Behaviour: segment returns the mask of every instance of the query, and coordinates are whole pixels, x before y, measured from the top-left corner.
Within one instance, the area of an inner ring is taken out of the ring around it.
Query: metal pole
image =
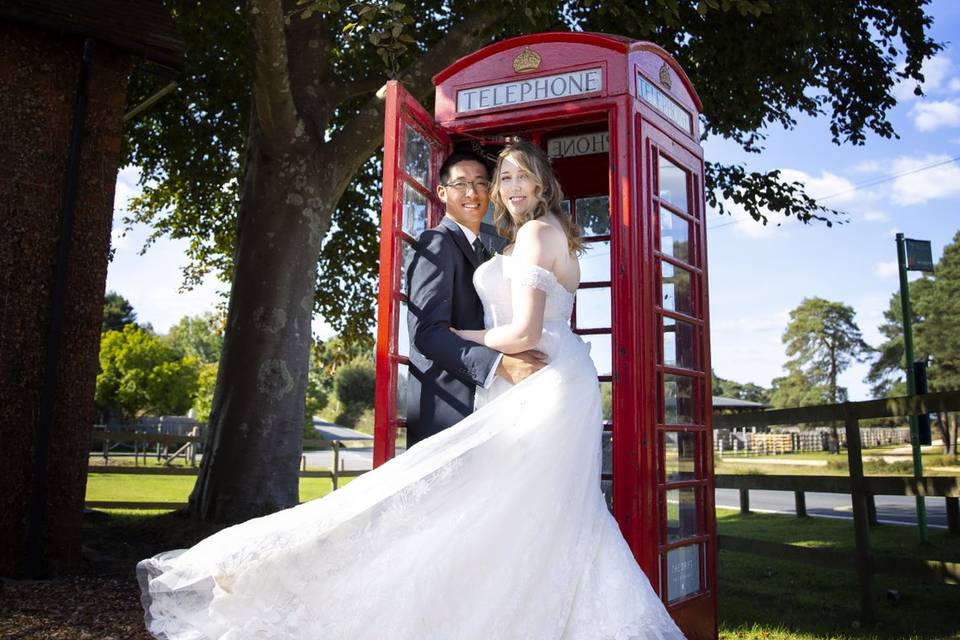
[[[912,336],[912,314],[909,295],[909,284],[907,278],[907,271],[905,241],[903,233],[897,233],[896,237],[904,334],[905,368],[906,372],[907,392],[912,398],[916,392],[916,384],[913,364],[914,360]],[[923,477],[922,460],[919,439],[919,428],[917,415],[909,415],[910,435],[914,472],[914,477],[919,480]],[[919,494],[916,498],[916,509],[919,535],[922,543],[928,542],[925,503],[925,498]]]

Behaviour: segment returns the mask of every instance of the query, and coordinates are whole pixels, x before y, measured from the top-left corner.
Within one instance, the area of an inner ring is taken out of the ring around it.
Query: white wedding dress
[[[222,530],[187,550],[167,552],[137,565],[148,630],[158,638],[182,640],[599,640],[670,639],[683,637],[635,561],[604,501],[599,482],[601,458],[601,406],[596,372],[585,344],[568,327],[574,297],[547,271],[500,254],[479,267],[473,281],[483,301],[487,327],[509,322],[511,313],[510,281],[546,291],[545,326],[539,349],[549,355],[550,365],[514,387],[502,382],[480,395],[476,413],[324,498]]]

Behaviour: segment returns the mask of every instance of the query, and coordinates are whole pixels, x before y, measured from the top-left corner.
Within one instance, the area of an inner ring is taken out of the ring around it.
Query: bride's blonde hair
[[[570,253],[580,254],[584,251],[580,229],[560,207],[563,196],[561,186],[556,178],[547,156],[541,148],[526,140],[519,140],[509,144],[500,152],[494,172],[490,198],[494,205],[494,221],[499,234],[511,243],[515,241],[517,230],[526,221],[542,217],[549,212],[557,218],[566,236]],[[534,192],[537,199],[536,206],[526,214],[524,220],[514,221],[500,195],[500,173],[503,162],[508,157],[529,174],[535,186]]]

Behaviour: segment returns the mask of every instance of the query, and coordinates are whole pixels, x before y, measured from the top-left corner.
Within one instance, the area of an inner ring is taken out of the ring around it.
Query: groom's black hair
[[[452,167],[461,162],[468,161],[477,162],[484,166],[487,172],[487,177],[490,178],[491,168],[487,161],[479,154],[469,149],[455,149],[444,161],[441,166],[439,171],[440,183],[445,185],[449,178]]]

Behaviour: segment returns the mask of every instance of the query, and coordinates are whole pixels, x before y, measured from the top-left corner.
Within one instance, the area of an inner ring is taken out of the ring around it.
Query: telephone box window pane
[[[690,432],[665,432],[664,437],[664,453],[665,481],[669,483],[695,479],[696,446],[698,434]]]
[[[404,171],[417,182],[426,187],[430,185],[429,175],[430,169],[431,147],[417,131],[409,125],[404,125],[405,135]]]
[[[613,484],[611,480],[601,480],[601,489],[604,495],[607,505],[608,509],[612,514],[613,510]]]
[[[613,470],[612,457],[612,433],[604,430],[601,434],[602,444],[602,463],[601,472],[605,474],[611,474]]]
[[[690,424],[695,422],[694,399],[694,382],[692,378],[669,374],[665,374],[664,379],[663,390],[664,412],[664,424]]]
[[[580,337],[590,346],[590,354],[599,375],[612,375],[612,340],[611,335],[603,334],[599,335],[585,335]]]
[[[612,421],[612,382],[605,381],[600,383],[600,391],[602,407],[602,419],[605,421]]]
[[[660,247],[662,252],[679,260],[690,263],[690,222],[672,213],[662,207],[659,212],[660,220]]]
[[[400,301],[398,316],[398,329],[397,340],[398,354],[402,356],[409,356],[409,352],[408,313],[407,303]]]
[[[611,291],[609,287],[602,288],[581,289],[576,292],[576,320],[578,328],[611,328]]]
[[[407,184],[404,184],[403,210],[403,230],[408,234],[414,238],[418,238],[421,232],[427,228],[428,212],[428,201],[422,194]]]
[[[692,324],[666,316],[662,316],[663,326],[663,364],[667,366],[690,369],[694,369],[695,340],[696,330]]]
[[[585,242],[585,253],[580,257],[581,275],[581,282],[606,282],[611,280],[611,269],[610,265],[611,255],[611,241]]]
[[[563,213],[567,215],[570,215],[570,201],[568,200],[564,200],[560,202],[560,208]]]
[[[611,234],[610,233],[609,197],[605,195],[594,197],[576,199],[576,222],[582,229],[585,237]]]
[[[409,377],[408,366],[401,364],[397,368],[397,417],[405,419],[407,415],[407,389]]]
[[[698,535],[698,527],[697,488],[684,488],[669,490],[660,494],[665,497],[666,503],[663,510],[666,517],[666,538],[665,543],[672,543]]]
[[[662,308],[692,315],[691,273],[685,269],[677,267],[665,261],[661,261],[661,282]]]
[[[684,212],[688,212],[687,172],[663,156],[659,156],[659,196],[661,200],[669,203]]]
[[[668,551],[666,559],[667,571],[667,597],[669,603],[701,590],[700,545],[688,545]]]
[[[408,277],[409,269],[415,254],[415,249],[413,244],[401,239],[401,265],[400,284],[401,292],[407,293],[408,285]]]

